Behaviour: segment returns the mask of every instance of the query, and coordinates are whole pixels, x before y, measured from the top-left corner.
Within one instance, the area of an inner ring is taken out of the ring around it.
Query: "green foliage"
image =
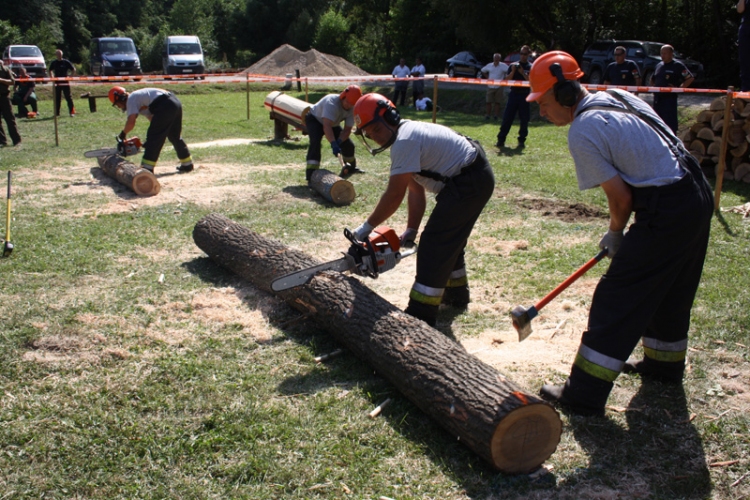
[[[349,24],[344,16],[339,12],[333,9],[329,9],[319,19],[313,42],[314,46],[318,51],[346,58],[348,57]]]
[[[14,44],[20,44],[21,38],[21,31],[18,27],[13,25],[10,21],[0,20],[0,46],[3,47]]]
[[[44,55],[46,60],[50,61],[55,59],[55,53],[59,45],[63,40],[62,31],[43,22],[38,25],[35,25],[25,32],[23,38],[25,44],[33,45],[37,45]]]

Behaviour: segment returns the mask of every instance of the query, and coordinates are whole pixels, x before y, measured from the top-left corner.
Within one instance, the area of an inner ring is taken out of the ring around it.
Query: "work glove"
[[[118,138],[122,141],[124,141],[126,138],[126,134],[123,129],[118,136]]]
[[[332,150],[334,156],[338,156],[341,152],[340,142],[337,138],[337,140],[330,142]]]
[[[410,248],[416,245],[415,241],[418,233],[417,229],[412,228],[408,228],[400,235],[400,243],[401,247],[406,248]]]
[[[374,228],[374,227],[366,221],[355,229],[352,234],[359,241],[365,241]]]
[[[617,231],[608,230],[606,234],[602,238],[599,244],[599,248],[601,249],[608,248],[608,253],[606,257],[613,258],[617,251],[618,251],[622,241],[624,234],[623,230]]]

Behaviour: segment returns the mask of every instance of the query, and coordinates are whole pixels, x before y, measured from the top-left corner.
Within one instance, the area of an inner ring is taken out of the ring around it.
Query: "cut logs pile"
[[[681,134],[680,138],[691,153],[697,158],[701,165],[708,174],[714,174],[719,164],[722,150],[721,146],[726,105],[726,95],[713,100],[708,109],[701,111],[696,118],[696,122]],[[725,169],[723,175],[724,180],[732,180],[750,183],[750,101],[739,99],[732,99],[731,104],[732,108],[730,113],[728,129],[726,136],[727,140]]]

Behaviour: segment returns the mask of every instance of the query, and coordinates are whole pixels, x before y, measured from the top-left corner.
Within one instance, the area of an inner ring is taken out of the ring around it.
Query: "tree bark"
[[[360,359],[368,363],[413,403],[478,455],[505,473],[525,473],[538,468],[554,451],[559,441],[562,428],[558,413],[542,400],[525,392],[499,372],[466,352],[462,346],[421,321],[406,314],[376,294],[355,278],[331,270],[317,274],[307,285],[280,292],[276,294],[294,308],[307,314]],[[209,214],[197,223],[193,232],[194,242],[215,262],[268,292],[272,281],[281,276],[319,263],[310,256],[263,237],[219,214]]]
[[[97,158],[99,165],[105,174],[129,188],[137,194],[141,196],[152,196],[160,193],[160,184],[154,175],[147,170],[141,168],[117,155],[111,155]]]
[[[340,177],[325,169],[316,169],[312,174],[309,185],[312,188],[327,200],[337,205],[345,205],[349,204],[354,200],[356,193],[352,183]]]

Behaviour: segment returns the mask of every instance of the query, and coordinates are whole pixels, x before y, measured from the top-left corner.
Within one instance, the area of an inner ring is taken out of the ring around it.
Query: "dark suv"
[[[472,78],[482,78],[481,68],[483,68],[486,64],[481,63],[475,55],[469,51],[463,51],[446,60],[445,74],[446,72],[450,78],[460,76]]]
[[[664,43],[645,41],[623,40],[601,40],[595,42],[584,51],[581,61],[581,69],[585,72],[584,81],[593,84],[602,84],[605,68],[614,61],[614,47],[623,46],[626,50],[626,58],[635,62],[640,70],[643,85],[648,86],[656,66],[661,61],[660,50]],[[696,79],[700,79],[703,75],[703,65],[697,61],[687,58],[675,50],[674,59],[685,64]]]

